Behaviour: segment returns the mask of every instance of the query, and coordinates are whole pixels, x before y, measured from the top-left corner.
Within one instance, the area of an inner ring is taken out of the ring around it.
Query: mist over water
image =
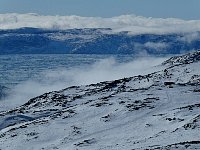
[[[138,59],[128,57],[120,58],[121,59],[126,59],[126,61],[123,60],[119,61],[116,57],[108,56],[104,58],[100,57],[86,63],[81,63],[81,60],[77,65],[73,65],[66,67],[62,66],[62,65],[48,69],[49,68],[43,70],[38,73],[37,77],[33,76],[28,78],[12,87],[9,91],[8,95],[0,102],[0,110],[4,110],[18,106],[26,102],[31,98],[38,96],[46,92],[55,91],[74,85],[84,85],[101,82],[101,81],[105,81],[117,79],[125,77],[128,77],[141,74],[146,74],[158,70],[158,67],[154,67],[163,62],[166,58],[147,57],[141,58],[136,58]],[[36,73],[35,70],[31,73]],[[76,62],[76,59],[73,61]]]

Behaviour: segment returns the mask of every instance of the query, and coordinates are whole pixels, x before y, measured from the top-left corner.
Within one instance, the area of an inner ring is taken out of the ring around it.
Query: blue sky
[[[109,17],[121,15],[126,14],[134,14],[149,17],[159,17],[163,18],[172,17],[186,19],[186,20],[191,19],[200,19],[200,0],[0,0],[0,13],[36,13],[44,15],[69,15],[90,16]]]

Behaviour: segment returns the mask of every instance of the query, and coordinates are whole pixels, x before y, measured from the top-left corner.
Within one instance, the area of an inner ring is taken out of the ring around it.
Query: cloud
[[[143,45],[147,48],[154,49],[156,49],[157,51],[161,51],[165,49],[169,46],[167,43],[163,42],[156,42],[158,43],[152,42],[148,42]]]
[[[13,29],[25,27],[43,28],[45,29],[60,30],[76,28],[112,28],[114,32],[126,31],[130,31],[130,34],[140,34],[149,33],[156,34],[179,33],[184,33],[191,32],[200,31],[200,20],[189,20],[189,21],[173,18],[168,18],[164,19],[160,18],[150,18],[140,16],[132,15],[124,15],[116,17],[109,18],[93,17],[68,16],[45,16],[34,14],[17,14],[13,13],[11,14],[0,14],[0,29]]]
[[[198,32],[192,32],[194,33],[190,33],[184,34],[181,38],[180,36],[179,40],[185,42],[190,43],[196,40],[200,40],[200,33]]]
[[[165,58],[159,58],[145,57],[145,58],[132,61],[125,63],[119,63],[113,58],[103,59],[92,65],[84,66],[68,69],[59,68],[53,71],[48,70],[41,73],[42,78],[35,80],[31,79],[20,84],[16,86],[10,91],[9,95],[1,104],[5,108],[1,108],[1,110],[6,108],[12,108],[20,105],[28,101],[29,99],[47,92],[64,89],[69,86],[76,85],[84,85],[101,82],[101,81],[105,81],[128,77],[141,74],[146,74],[157,70],[160,68],[152,67],[159,64],[165,60]]]

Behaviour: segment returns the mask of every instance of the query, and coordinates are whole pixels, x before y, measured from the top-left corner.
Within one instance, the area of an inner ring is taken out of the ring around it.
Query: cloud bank
[[[156,34],[179,33],[183,33],[200,31],[200,20],[189,20],[189,21],[173,18],[165,18],[167,19],[159,18],[149,18],[140,16],[132,15],[124,15],[116,17],[109,18],[93,17],[68,16],[44,16],[36,14],[17,14],[13,13],[11,14],[0,14],[0,29],[13,29],[25,27],[29,27],[49,29],[56,30],[61,30],[77,28],[112,28],[114,32],[126,31],[130,31],[130,34],[143,34],[147,33]]]
[[[153,58],[145,57],[145,58],[132,61],[124,63],[119,63],[113,58],[103,59],[99,61],[92,65],[88,65],[83,67],[82,66],[74,68],[69,69],[65,69],[61,68],[54,70],[48,70],[41,73],[42,78],[35,80],[31,79],[20,84],[15,87],[10,91],[9,96],[5,100],[1,101],[0,110],[16,107],[28,101],[29,99],[47,92],[64,89],[69,86],[78,85],[86,85],[103,81],[107,81],[121,78],[128,77],[141,74],[147,74],[151,72],[155,71],[159,69],[159,67],[153,67],[162,63],[166,58]]]

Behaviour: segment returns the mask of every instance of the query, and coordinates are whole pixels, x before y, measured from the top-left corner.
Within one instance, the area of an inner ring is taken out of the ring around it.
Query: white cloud
[[[196,32],[192,32],[194,33],[188,33],[184,35],[184,36],[179,38],[179,40],[190,43],[193,41],[198,40],[200,40],[200,33]]]
[[[200,20],[192,20],[188,21],[174,18],[169,18],[165,19],[159,18],[148,18],[140,16],[130,15],[126,15],[115,17],[109,18],[91,17],[69,16],[43,16],[35,14],[18,14],[12,13],[14,14],[0,14],[0,29],[12,29],[26,27],[30,27],[50,29],[61,29],[84,28],[112,28],[114,32],[126,31],[130,31],[131,34],[138,34],[151,33],[155,34],[176,33],[184,33],[191,32],[200,31]]]
[[[148,42],[143,45],[147,48],[157,49],[155,50],[161,51],[165,49],[169,46],[167,43],[161,42],[156,43],[154,42]]]
[[[117,79],[142,74],[146,74],[150,73],[159,69],[158,67],[152,67],[159,64],[165,60],[165,58],[155,58],[145,57],[145,58],[132,61],[125,63],[119,63],[113,58],[104,59],[92,65],[84,66],[80,66],[79,68],[63,69],[59,69],[52,71],[47,70],[41,74],[42,78],[35,80],[29,80],[22,83],[13,88],[11,92],[10,91],[10,96],[6,97],[6,100],[4,100],[3,107],[6,109],[14,107],[22,104],[28,101],[29,99],[47,92],[58,90],[74,85],[84,85],[101,82],[101,81],[105,81]],[[1,110],[2,109],[0,105]]]

